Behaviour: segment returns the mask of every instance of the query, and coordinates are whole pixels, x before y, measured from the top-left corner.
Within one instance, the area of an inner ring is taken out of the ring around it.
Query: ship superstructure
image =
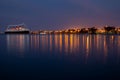
[[[28,28],[27,29],[25,24],[20,24],[18,25],[9,25],[5,31],[5,33],[29,33],[30,31]]]

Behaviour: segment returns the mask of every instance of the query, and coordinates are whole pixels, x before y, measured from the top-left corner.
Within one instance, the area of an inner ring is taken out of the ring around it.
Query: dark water
[[[120,79],[120,36],[118,35],[90,35],[84,34],[86,35],[81,35],[73,34],[69,35],[65,34],[67,35],[0,35],[0,79],[2,80],[6,79],[11,80],[15,79],[16,80],[32,80],[30,79],[37,80],[47,80],[45,79],[52,80],[59,80],[57,79],[64,80],[111,80],[115,80]]]

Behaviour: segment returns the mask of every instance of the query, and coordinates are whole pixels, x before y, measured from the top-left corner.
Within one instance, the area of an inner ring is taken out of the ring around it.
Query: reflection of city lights
[[[55,46],[57,50],[59,46],[58,45],[58,39],[59,35],[55,35]]]
[[[36,52],[38,51],[44,53],[52,53],[54,51],[55,54],[62,53],[64,53],[65,56],[72,56],[69,58],[74,58],[76,59],[81,57],[81,59],[83,59],[85,63],[88,63],[92,55],[92,58],[96,59],[95,60],[103,63],[107,62],[107,58],[110,57],[108,56],[113,54],[111,52],[115,51],[119,52],[120,50],[118,49],[120,46],[120,38],[119,36],[109,35],[105,36],[107,35],[85,35],[67,34],[58,34],[56,35],[7,35],[7,44],[8,50],[19,51],[18,55],[19,53],[23,54],[27,47],[28,50],[28,47]],[[117,59],[119,63],[119,60],[120,54],[118,53],[113,53],[117,55]],[[115,47],[115,45],[117,46],[116,49],[112,47]],[[29,46],[30,44],[30,48]],[[114,49],[116,50],[113,50]]]
[[[73,50],[73,35],[70,35],[70,52],[74,51]]]
[[[89,51],[89,37],[87,35],[87,40],[86,44],[87,54]]]
[[[89,36],[87,36],[86,45],[86,59],[85,63],[87,63],[87,61],[89,53]]]
[[[63,45],[62,38],[62,34],[60,34],[59,38],[60,36],[59,41],[59,46],[61,52],[62,50],[62,43]]]
[[[28,35],[7,35],[7,47],[8,47],[8,52],[10,49],[11,51],[19,51],[19,53],[23,53],[25,50],[26,47],[28,47],[30,45],[28,44],[29,43],[29,38]],[[21,54],[18,54],[18,55],[21,55]],[[27,46],[26,45],[27,45]],[[26,46],[26,47],[25,46]]]
[[[68,52],[68,35],[65,35],[64,39],[65,45],[64,43],[65,49],[65,51]]]
[[[31,39],[31,48],[37,48],[38,50],[39,46],[39,36],[35,35],[33,36],[32,34]]]
[[[112,34],[111,39],[113,43],[114,40],[114,36]]]
[[[50,51],[52,51],[53,44],[52,41],[52,35],[50,35],[50,39],[49,40],[50,44],[49,49],[50,47]]]
[[[107,50],[106,37],[104,36],[103,46],[104,44],[103,48],[104,46],[104,64],[106,61],[108,51]]]

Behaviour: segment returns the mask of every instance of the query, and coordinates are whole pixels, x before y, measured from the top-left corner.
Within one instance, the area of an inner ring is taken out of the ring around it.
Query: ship
[[[17,25],[9,25],[5,31],[5,34],[29,34],[30,32],[30,31],[26,26],[25,24],[19,24]]]

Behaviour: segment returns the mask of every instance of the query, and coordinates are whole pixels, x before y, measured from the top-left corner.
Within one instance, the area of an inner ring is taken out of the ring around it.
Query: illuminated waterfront
[[[2,52],[0,57],[1,61],[0,62],[2,66],[0,69],[1,71],[1,77],[3,72],[9,79],[9,77],[20,78],[27,77],[25,78],[30,78],[51,79],[85,79],[89,78],[93,79],[97,79],[101,76],[101,79],[106,79],[118,77],[120,72],[119,65],[120,67],[120,36],[118,35],[95,35],[85,34],[81,35],[75,34],[64,34],[48,35],[50,34],[44,35],[26,35],[22,34],[18,35],[0,35],[0,44],[2,45],[0,48],[0,52]]]

